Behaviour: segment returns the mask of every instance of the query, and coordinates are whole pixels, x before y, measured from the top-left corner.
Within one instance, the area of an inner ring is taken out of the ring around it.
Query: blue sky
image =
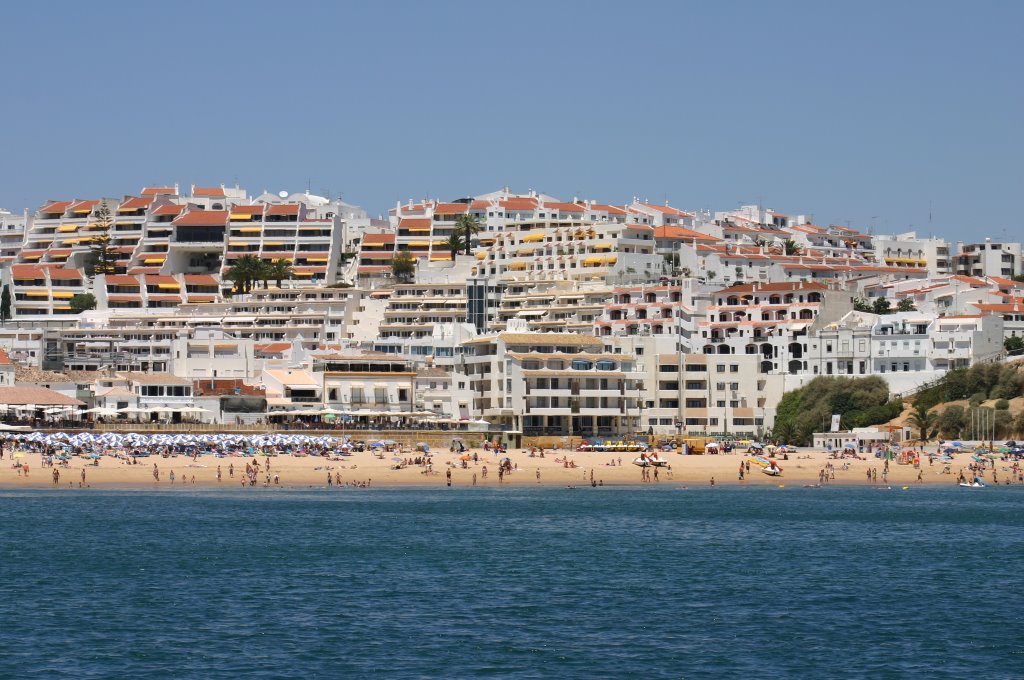
[[[931,232],[951,238],[1024,236],[1016,200],[1024,187],[1024,89],[1021,85],[1023,2],[833,3],[783,1],[774,3],[589,2],[145,3],[22,2],[5,5],[0,57],[4,76],[0,206],[17,211],[48,199],[130,194],[149,184],[238,183],[253,192],[304,189],[339,195],[377,214],[405,198],[454,197],[510,187],[620,203],[637,196],[686,208],[726,209],[746,201],[883,233],[914,228]]]

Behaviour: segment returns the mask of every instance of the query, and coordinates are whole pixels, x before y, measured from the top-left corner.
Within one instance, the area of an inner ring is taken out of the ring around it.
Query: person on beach
[[[59,480],[60,474],[58,469],[54,468],[52,473],[53,485],[56,486],[59,484]]]
[[[341,478],[340,471],[336,471],[335,474],[335,485],[340,488],[342,484]]]
[[[81,472],[81,482],[83,485],[86,481],[86,471],[84,467]]]
[[[712,476],[710,480],[710,486],[715,486],[715,480],[713,476]]]
[[[329,471],[327,474],[327,487],[331,487],[333,483],[333,477],[332,475]]]
[[[170,484],[174,484],[176,477],[174,472],[172,468],[169,474],[169,476]]]
[[[233,478],[234,476],[234,467],[232,462],[229,466],[229,478]]]
[[[536,479],[538,484],[540,483],[541,473],[539,467],[536,471]]]
[[[216,478],[219,484],[220,481],[221,483],[222,477],[222,472],[221,467],[219,464],[217,468]]]
[[[452,482],[452,477],[451,470],[450,468],[446,470],[446,478],[447,486],[451,488]]]

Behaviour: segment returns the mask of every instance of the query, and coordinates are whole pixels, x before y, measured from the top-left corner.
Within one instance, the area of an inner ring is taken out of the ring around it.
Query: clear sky
[[[4,4],[0,52],[3,84],[0,206],[13,210],[38,207],[45,199],[125,195],[151,184],[240,184],[251,192],[310,189],[346,198],[376,215],[406,198],[454,198],[502,187],[621,203],[636,196],[689,209],[727,209],[745,202],[883,233],[910,228],[932,232],[954,239],[1024,237],[1019,202],[1024,184],[1023,2],[960,2],[934,2],[492,2],[20,2]]]

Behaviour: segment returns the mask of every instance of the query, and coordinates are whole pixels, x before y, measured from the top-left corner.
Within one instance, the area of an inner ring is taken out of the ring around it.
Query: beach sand
[[[918,468],[891,462],[887,482],[883,481],[883,460],[873,458],[866,460],[829,460],[826,452],[801,451],[778,463],[784,469],[781,477],[767,476],[753,463],[743,482],[738,479],[739,462],[749,459],[745,454],[683,456],[675,453],[662,454],[672,467],[658,469],[658,481],[642,482],[640,468],[630,463],[635,454],[621,454],[622,466],[607,464],[614,458],[618,464],[619,454],[564,451],[547,451],[544,458],[530,457],[527,452],[515,450],[507,455],[518,468],[503,479],[502,486],[586,486],[593,480],[606,486],[650,485],[698,487],[716,485],[796,487],[819,484],[819,472],[831,461],[836,472],[828,484],[886,486],[955,485],[958,472],[970,463],[969,453],[956,454],[949,474],[942,474],[944,464],[929,465],[926,457],[921,464],[922,481],[918,481]],[[200,456],[197,462],[186,456],[138,458],[139,465],[131,465],[111,457],[103,457],[97,467],[87,459],[73,458],[67,468],[59,467],[60,482],[54,487],[51,468],[42,468],[40,454],[28,453],[19,461],[29,464],[29,476],[19,475],[9,451],[0,463],[0,488],[78,488],[85,470],[84,488],[117,488],[190,487],[194,486],[240,488],[246,464],[254,458]],[[446,487],[449,468],[453,487],[472,487],[474,474],[477,486],[498,487],[498,455],[477,448],[478,462],[470,461],[464,470],[458,455],[443,451],[433,452],[433,474],[424,474],[421,466],[412,465],[400,470],[391,469],[393,452],[379,458],[370,451],[356,453],[337,462],[320,457],[271,456],[270,475],[278,475],[282,487],[326,487],[327,474],[340,473],[342,485],[369,482],[372,487]],[[1009,477],[1009,463],[997,462],[999,484]],[[260,457],[260,474],[255,488],[262,488],[266,479],[265,457]],[[877,468],[877,481],[868,481],[865,472],[870,468]],[[153,481],[153,464],[160,466],[160,482]],[[562,461],[566,457],[577,465],[568,469]],[[173,470],[176,480],[172,486],[168,477]],[[217,479],[217,466],[223,471],[220,483]],[[229,476],[229,466],[234,464],[234,477]],[[990,483],[993,475],[989,470],[985,476]]]

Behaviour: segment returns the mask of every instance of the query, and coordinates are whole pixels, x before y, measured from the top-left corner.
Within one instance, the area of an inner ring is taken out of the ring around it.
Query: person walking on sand
[[[333,485],[333,477],[332,475],[329,471],[327,474],[327,486],[330,487]]]
[[[176,477],[174,472],[172,468],[169,474],[169,476],[170,484],[174,484]]]
[[[54,468],[52,473],[53,485],[56,486],[59,484],[59,480],[60,474],[58,469]]]

